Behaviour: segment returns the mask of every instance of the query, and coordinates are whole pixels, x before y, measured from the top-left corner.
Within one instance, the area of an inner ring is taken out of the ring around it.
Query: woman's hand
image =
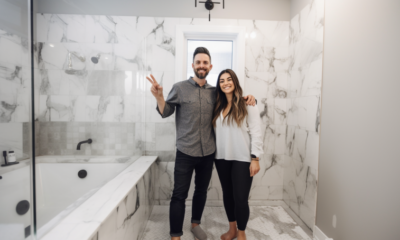
[[[254,96],[250,95],[242,97],[246,100],[246,105],[256,106],[254,105],[256,105],[256,101]]]
[[[257,174],[260,170],[259,161],[253,160],[252,159],[250,166],[250,176],[252,177]]]

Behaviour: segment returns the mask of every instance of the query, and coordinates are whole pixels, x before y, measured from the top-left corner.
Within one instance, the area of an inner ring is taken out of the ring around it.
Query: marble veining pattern
[[[134,123],[136,132],[133,138],[137,147],[147,155],[159,155],[158,170],[161,178],[155,184],[157,200],[169,200],[173,184],[173,173],[175,153],[174,116],[163,120],[155,110],[156,101],[149,91],[150,86],[143,76],[151,72],[158,79],[164,90],[165,97],[175,82],[180,80],[175,79],[175,28],[177,24],[240,26],[246,27],[245,94],[253,94],[258,100],[264,140],[264,154],[261,158],[261,172],[255,178],[250,199],[279,199],[300,194],[296,187],[289,188],[290,181],[292,186],[301,186],[294,179],[314,181],[310,186],[316,186],[316,179],[321,80],[322,59],[323,7],[320,1],[314,1],[290,22],[278,22],[253,20],[219,19],[209,22],[205,19],[108,16],[93,16],[38,14],[38,43],[35,52],[35,63],[40,70],[36,88],[40,90],[39,110],[36,111],[38,120],[42,122]],[[102,149],[111,155],[115,154],[121,143],[108,142],[106,137],[95,149],[86,149],[85,154],[91,154]],[[209,199],[221,199],[221,191],[215,171],[209,193]],[[313,177],[294,177],[309,167]],[[74,140],[86,135],[86,133],[73,133]],[[98,64],[92,63],[91,58],[100,55]],[[67,143],[67,148],[70,152],[74,146]],[[310,187],[306,192],[312,195]],[[45,129],[43,134],[49,136]],[[57,145],[53,145],[58,153]]]
[[[287,124],[284,140],[284,152],[286,160],[284,166],[283,189],[283,199],[288,206],[303,220],[310,229],[313,229],[315,222],[316,203],[318,176],[318,158],[319,140],[321,89],[322,79],[322,55],[324,20],[324,1],[311,1],[299,14],[292,18],[290,25],[289,48],[289,54],[290,62],[288,70],[289,79],[288,86],[288,97],[286,103],[286,120]]]
[[[250,218],[247,226],[246,233],[248,239],[277,240],[311,240],[311,237],[306,234],[301,228],[285,211],[282,207],[269,206],[263,207],[259,206],[250,207]],[[145,233],[142,239],[145,240],[151,240],[156,239],[161,240],[165,240],[169,239],[169,225],[168,220],[169,206],[155,206],[146,227]],[[208,238],[213,240],[220,239],[220,237],[228,228],[228,221],[223,207],[206,207],[203,214],[202,220],[202,225],[208,236]],[[193,236],[190,231],[190,227],[191,207],[186,207],[185,218],[182,240],[193,239]]]

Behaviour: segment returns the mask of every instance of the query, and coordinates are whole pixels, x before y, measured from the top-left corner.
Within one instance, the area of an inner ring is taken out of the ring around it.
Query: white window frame
[[[240,84],[244,90],[245,70],[245,38],[246,28],[237,26],[215,26],[193,25],[176,25],[176,45],[175,68],[175,82],[186,80],[187,76],[187,43],[188,39],[205,40],[228,40],[233,42],[233,52],[232,67],[239,79]]]

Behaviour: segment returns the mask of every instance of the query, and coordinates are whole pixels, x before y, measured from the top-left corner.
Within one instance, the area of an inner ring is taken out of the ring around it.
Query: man
[[[192,217],[191,221],[192,225],[191,231],[198,240],[206,240],[207,236],[200,226],[200,222],[206,201],[207,195],[207,189],[211,180],[215,149],[215,138],[212,123],[212,118],[215,100],[215,87],[207,84],[206,77],[212,68],[211,57],[208,50],[203,47],[199,47],[194,52],[192,65],[195,75],[187,80],[174,84],[166,100],[164,100],[163,89],[157,82],[153,76],[147,78],[152,84],[151,91],[157,102],[157,110],[164,119],[173,114],[176,108],[176,113],[175,117],[177,136],[177,149],[174,173],[174,188],[170,206],[170,230],[171,240],[179,240],[183,233],[182,229],[184,220],[185,208],[185,201],[187,197],[193,172],[195,170],[195,189],[192,204]],[[247,99],[247,104],[255,105],[254,97],[250,95]]]

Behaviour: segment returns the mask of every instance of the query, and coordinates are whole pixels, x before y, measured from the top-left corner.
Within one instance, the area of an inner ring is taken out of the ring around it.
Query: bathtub
[[[137,239],[142,233],[149,217],[153,206],[154,193],[155,161],[158,157],[152,156],[140,157],[136,159],[127,159],[104,157],[87,158],[81,157],[56,157],[46,156],[38,158],[37,169],[39,177],[37,178],[38,234],[38,239],[45,240],[66,240]],[[83,169],[87,171],[87,175],[85,179],[78,178],[78,172]]]
[[[31,229],[32,223],[32,214],[31,191],[31,171],[30,160],[25,160],[20,162],[20,164],[6,167],[1,167],[0,172],[0,239],[27,239],[31,239],[28,233],[27,238],[25,238],[25,229]],[[30,208],[25,214],[21,215],[17,214],[16,209],[17,204],[24,199],[30,203]]]
[[[138,159],[138,157],[110,156],[40,156],[36,158],[36,195],[37,217],[37,235],[39,239],[42,237],[61,221],[65,217],[101,188],[105,184],[116,176],[128,166]],[[78,174],[81,170],[82,175],[79,178]]]

